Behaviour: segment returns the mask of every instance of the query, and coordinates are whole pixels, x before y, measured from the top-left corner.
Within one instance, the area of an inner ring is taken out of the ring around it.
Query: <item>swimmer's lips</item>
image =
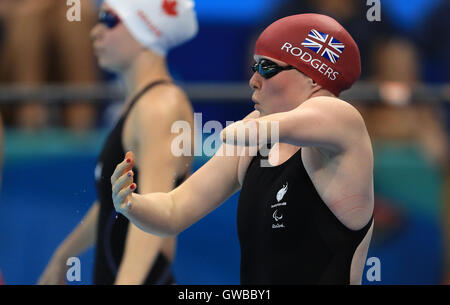
[[[260,106],[259,102],[253,97],[252,96],[252,101],[254,102],[254,106],[255,110],[258,106]]]

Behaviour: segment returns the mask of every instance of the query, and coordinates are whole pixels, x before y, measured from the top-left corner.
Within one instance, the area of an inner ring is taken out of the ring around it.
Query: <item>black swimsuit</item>
[[[170,83],[169,81],[161,80],[150,84],[138,93],[130,103],[129,107],[121,117],[110,133],[106,140],[98,160],[96,171],[96,184],[100,208],[97,231],[97,239],[94,268],[94,284],[103,284],[110,285],[114,283],[124,251],[129,222],[127,218],[120,214],[116,213],[113,205],[110,179],[117,165],[123,161],[125,154],[122,142],[122,132],[124,123],[132,108],[147,91],[160,84]],[[160,252],[157,257],[151,269],[145,280],[144,284],[174,284],[174,278],[172,273],[170,261]],[[133,168],[135,182],[138,177],[138,170]],[[182,182],[182,178],[175,183],[178,185]]]
[[[263,159],[259,153],[250,163],[244,180],[239,199],[237,220],[239,237],[241,248],[241,284],[349,284],[350,276],[351,262],[356,249],[366,235],[372,223],[373,216],[366,226],[357,231],[353,231],[344,226],[329,209],[317,192],[303,164],[301,157],[301,148],[291,158],[279,166],[269,167],[261,167],[259,162]]]

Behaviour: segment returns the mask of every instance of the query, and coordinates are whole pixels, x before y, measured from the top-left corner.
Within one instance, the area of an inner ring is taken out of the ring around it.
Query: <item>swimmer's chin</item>
[[[255,104],[254,108],[259,114],[260,115],[257,117],[262,117],[266,115],[267,115],[264,111],[260,106],[261,105]]]
[[[103,59],[99,57],[98,60],[98,64],[100,68],[109,72],[114,73],[121,73],[121,69],[109,63],[105,60],[101,60]]]
[[[256,100],[252,99],[255,104],[254,105],[254,109],[259,112],[259,116],[263,116],[264,114],[264,112],[261,106]]]

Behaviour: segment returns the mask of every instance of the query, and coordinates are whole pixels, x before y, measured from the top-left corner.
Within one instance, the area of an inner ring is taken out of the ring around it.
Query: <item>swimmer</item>
[[[176,0],[169,7],[164,0],[106,0],[102,5],[99,17],[99,22],[91,32],[93,43],[100,67],[120,74],[124,79],[127,91],[127,99],[123,105],[120,118],[108,136],[99,157],[95,173],[98,198],[81,222],[57,249],[40,279],[39,284],[63,284],[65,280],[66,259],[78,255],[95,244],[94,284],[174,284],[175,280],[171,268],[175,252],[175,237],[164,238],[143,232],[114,210],[111,194],[110,178],[117,163],[121,161],[125,151],[134,151],[133,166],[133,179],[139,183],[139,188],[134,191],[143,193],[160,192],[168,192],[181,183],[189,174],[193,157],[175,157],[170,153],[171,145],[174,135],[170,132],[173,121],[182,120],[193,124],[193,113],[191,105],[186,95],[173,81],[168,71],[166,56],[168,51],[193,38],[199,30],[193,0]]]
[[[127,153],[124,161],[118,164],[111,178],[113,199],[116,210],[145,231],[162,236],[175,236],[215,209],[235,192],[240,191],[237,213],[237,222],[241,253],[240,284],[360,284],[374,224],[373,217],[374,194],[373,181],[373,155],[371,141],[362,116],[351,104],[339,98],[341,92],[351,87],[361,74],[361,67],[359,49],[349,33],[335,19],[319,14],[300,14],[283,18],[268,26],[259,37],[255,44],[253,74],[250,80],[256,110],[242,120],[227,127],[222,133],[223,144],[211,159],[178,187],[169,192],[138,194],[134,192],[137,185],[132,177],[127,176],[136,159],[132,152]],[[250,150],[250,139],[237,143],[237,134],[251,135],[245,128],[256,130],[258,147],[268,146],[270,150],[266,156],[259,149],[257,155],[231,156],[222,153],[239,147]],[[278,126],[278,141],[268,135],[268,125]],[[271,166],[262,166],[265,157]]]

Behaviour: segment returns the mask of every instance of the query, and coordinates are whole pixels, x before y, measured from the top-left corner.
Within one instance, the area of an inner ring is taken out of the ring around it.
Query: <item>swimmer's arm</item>
[[[124,161],[118,165],[111,179],[113,186],[113,199],[116,210],[124,215],[138,227],[147,232],[162,236],[170,236],[177,235],[216,208],[240,188],[237,172],[240,158],[238,155],[230,156],[225,156],[225,152],[236,148],[229,145],[223,144],[212,158],[177,188],[168,193],[153,193],[142,195],[132,193],[126,178],[123,174],[133,163],[133,154],[128,152]],[[260,114],[254,112],[246,118],[255,117]],[[130,202],[129,208],[126,203]]]
[[[286,143],[297,146],[312,146],[321,147],[337,153],[344,150],[357,141],[361,139],[361,136],[366,130],[364,122],[358,111],[351,105],[335,98],[327,97],[316,97],[306,101],[296,108],[290,111],[277,113],[252,120],[244,120],[231,125],[222,132],[222,141],[229,143],[233,143],[237,140],[237,136],[229,137],[240,132],[245,134],[246,139],[245,143],[240,144],[250,146],[249,136],[250,132],[245,132],[245,129],[253,128],[258,135],[258,144],[263,145],[262,141],[275,143],[276,142]],[[271,137],[271,125],[278,125],[279,131],[278,138]],[[263,125],[267,126],[267,134],[261,133]]]
[[[239,189],[239,183],[237,177],[238,157],[217,156],[219,152],[223,151],[223,144],[216,154],[203,166],[192,175],[181,185],[169,193],[152,193],[141,195],[132,192],[129,186],[122,187],[121,182],[113,183],[113,200],[117,211],[121,213],[131,221],[139,228],[149,233],[165,237],[175,236],[213,210]],[[121,171],[126,165],[125,161],[118,165],[116,171]],[[130,152],[125,156],[133,161],[133,156]],[[129,208],[126,203],[130,202]]]
[[[89,248],[93,246],[96,241],[96,230],[98,221],[99,209],[99,203],[95,202],[86,214],[82,221],[80,223],[61,244],[54,253],[44,271],[38,280],[38,284],[45,285],[60,284],[64,284],[65,282],[66,269],[68,268],[66,264],[68,258],[78,256]]]
[[[58,248],[56,252],[55,251],[55,256],[61,259],[65,260],[70,257],[78,256],[96,243],[96,231],[100,206],[97,200],[88,211],[80,223],[70,234]]]
[[[156,192],[168,192],[173,189],[176,175],[176,158],[171,152],[171,144],[173,137],[171,126],[176,119],[177,109],[173,109],[177,102],[172,103],[169,99],[177,98],[177,95],[168,94],[166,89],[163,96],[147,96],[154,99],[149,101],[144,98],[136,106],[136,110],[131,117],[136,136],[136,164],[139,169],[138,185],[141,194]],[[114,284],[138,285],[143,284],[161,248],[163,241],[161,237],[146,233],[138,228],[131,222],[129,222],[124,252]]]

